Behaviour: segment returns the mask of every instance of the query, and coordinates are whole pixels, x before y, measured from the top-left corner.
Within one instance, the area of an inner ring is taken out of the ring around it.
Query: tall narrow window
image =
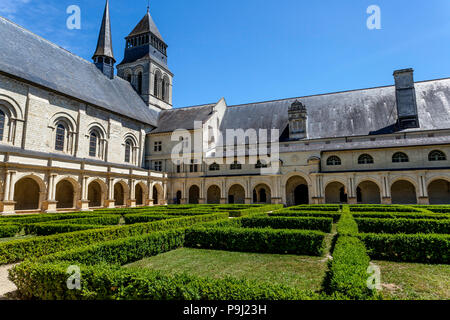
[[[131,83],[132,79],[132,75],[130,74],[128,74],[127,77],[127,81]]]
[[[158,75],[159,74],[155,73],[154,80],[154,96],[158,97]]]
[[[98,156],[97,155],[97,150],[98,136],[96,132],[94,131],[92,131],[90,135],[89,152],[89,156],[94,157]]]
[[[6,118],[4,112],[0,110],[0,141],[3,141],[4,130],[5,124],[5,120]]]
[[[64,151],[64,145],[66,130],[65,126],[61,124],[58,124],[56,130],[55,149],[58,151]]]
[[[164,100],[165,102],[166,98],[166,80],[167,79],[163,78],[162,83],[162,100]]]
[[[126,141],[125,146],[125,161],[126,163],[130,163],[132,147],[131,143],[128,139],[128,141]]]
[[[143,78],[142,72],[139,72],[137,78],[137,90],[139,94],[142,94]]]

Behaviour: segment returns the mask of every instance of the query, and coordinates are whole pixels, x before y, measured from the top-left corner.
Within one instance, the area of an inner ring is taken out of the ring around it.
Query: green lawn
[[[286,255],[245,253],[185,248],[181,248],[170,252],[146,259],[130,264],[124,267],[150,268],[155,270],[159,270],[172,273],[180,273],[184,272],[194,275],[217,278],[222,278],[228,276],[240,279],[258,280],[264,282],[277,283],[308,290],[319,291],[327,268],[326,262],[323,257],[317,257]]]
[[[450,265],[431,265],[416,263],[400,263],[384,261],[372,261],[372,263],[380,267],[381,271],[381,281],[383,285],[383,294],[388,298],[406,300],[450,300]]]

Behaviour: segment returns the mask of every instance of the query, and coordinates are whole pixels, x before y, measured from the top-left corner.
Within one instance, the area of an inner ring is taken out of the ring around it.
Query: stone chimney
[[[394,72],[395,85],[396,89],[396,97],[398,118],[397,123],[398,129],[401,130],[411,128],[418,128],[420,127],[419,123],[415,90],[414,77],[413,75],[414,71],[413,69],[404,69],[402,70],[398,70]]]

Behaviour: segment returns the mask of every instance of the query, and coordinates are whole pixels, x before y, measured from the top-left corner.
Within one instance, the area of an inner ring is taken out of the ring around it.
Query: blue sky
[[[450,0],[370,0],[334,0],[312,1],[288,0],[226,0],[221,1],[203,0],[151,0],[151,13],[168,46],[169,64],[174,75],[174,107],[180,107],[213,102],[225,97],[229,105],[393,84],[392,72],[396,69],[414,67],[416,81],[450,77]],[[0,14],[89,61],[94,52],[105,0],[0,0]],[[146,13],[147,0],[110,0],[114,51],[117,61],[121,61],[124,49],[124,38]],[[66,25],[66,7],[76,4],[81,8],[81,30],[67,30]],[[382,30],[369,30],[366,25],[368,5],[378,5],[381,10]]]

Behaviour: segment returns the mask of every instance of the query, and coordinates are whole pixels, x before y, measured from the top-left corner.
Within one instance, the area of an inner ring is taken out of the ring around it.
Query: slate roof
[[[109,1],[107,1],[105,7],[104,13],[99,34],[96,51],[95,50],[94,56],[106,56],[111,58],[115,60],[114,58],[112,42],[111,29],[109,9]]]
[[[395,86],[375,88],[303,97],[234,106],[228,107],[221,125],[221,130],[243,128],[269,129],[276,128],[282,131],[288,126],[288,108],[297,99],[307,107],[307,123],[308,139],[316,139],[351,136],[361,136],[380,133],[392,133],[392,126],[396,123],[397,115],[395,93]],[[415,83],[419,117],[420,128],[406,131],[434,130],[450,128],[450,78],[430,81],[420,82]]]
[[[151,16],[149,11],[147,11],[146,15],[145,15],[128,36],[129,37],[135,36],[141,34],[151,32],[161,40],[164,42],[164,40],[157,27],[152,17]]]
[[[306,106],[308,139],[319,139],[371,135],[392,133],[397,119],[397,114],[395,92],[395,86],[388,86],[374,88],[302,97],[232,106],[227,107],[220,129],[224,133],[226,129],[279,129],[281,134],[288,125],[288,108],[294,101],[298,100]],[[420,126],[418,129],[409,129],[401,132],[446,129],[450,129],[450,78],[415,83]],[[193,129],[193,120],[205,120],[209,118],[210,110],[214,105],[202,106],[169,110],[161,112],[158,122],[158,128],[153,132],[167,132],[178,128]]]
[[[0,71],[58,92],[84,101],[88,103],[156,127],[159,111],[148,107],[128,82],[118,77],[111,80],[107,77],[91,63],[36,35],[0,16]]]
[[[194,128],[195,121],[200,121],[204,122],[206,120],[211,116],[213,109],[216,104],[214,103],[205,105],[174,109],[161,111],[159,116],[157,128],[150,133],[162,133],[171,132],[177,129],[193,130]]]

